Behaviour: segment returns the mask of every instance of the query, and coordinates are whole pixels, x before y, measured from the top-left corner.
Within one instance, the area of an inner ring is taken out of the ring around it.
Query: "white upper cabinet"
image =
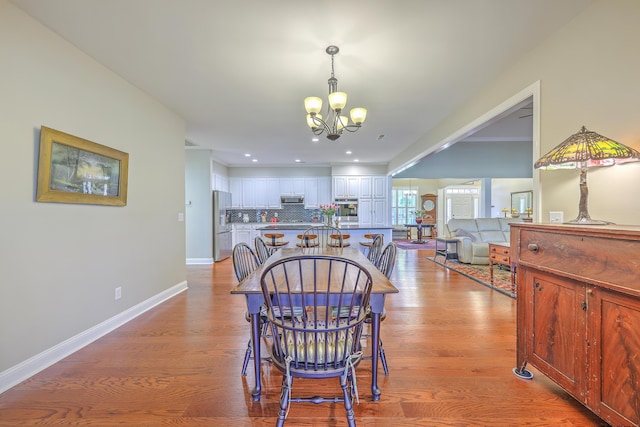
[[[280,178],[266,178],[266,196],[267,208],[274,209],[281,209],[281,201]]]
[[[372,196],[372,177],[366,176],[362,176],[364,177],[360,177],[360,189],[358,197],[361,198],[371,198]]]
[[[229,188],[232,195],[232,208],[237,209],[242,208],[242,182],[240,178],[229,178]]]
[[[318,195],[318,178],[304,178],[304,201],[305,209],[317,209],[319,204]]]
[[[389,189],[388,188],[388,178],[385,176],[372,176],[372,198],[387,198]]]
[[[249,178],[242,178],[242,208],[256,208],[256,180]]]
[[[305,184],[304,179],[298,178],[280,178],[280,191],[281,195],[292,196],[304,196]]]
[[[345,198],[358,198],[360,191],[359,184],[360,186],[360,178],[356,176],[334,176],[334,196],[336,199]]]
[[[318,198],[317,196],[318,205],[323,204],[330,204],[333,200],[331,190],[331,177],[319,177],[317,183],[317,188]]]
[[[255,202],[254,207],[260,209],[264,209],[268,208],[267,193],[267,183],[266,179],[256,179],[252,180],[254,185],[254,198]]]

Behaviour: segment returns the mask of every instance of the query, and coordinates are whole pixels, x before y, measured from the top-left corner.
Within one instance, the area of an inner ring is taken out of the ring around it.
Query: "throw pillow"
[[[476,239],[475,236],[466,230],[460,228],[456,230],[455,231],[455,236],[458,237],[469,237],[473,243],[474,241],[475,243]]]

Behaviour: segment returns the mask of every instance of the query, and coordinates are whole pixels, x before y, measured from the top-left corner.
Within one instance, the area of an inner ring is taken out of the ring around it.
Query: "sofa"
[[[474,219],[451,219],[446,225],[447,238],[457,240],[457,253],[459,262],[471,264],[489,264],[489,251],[488,247],[489,243],[510,243],[510,228],[509,223],[514,222],[522,222],[522,218],[476,218]]]

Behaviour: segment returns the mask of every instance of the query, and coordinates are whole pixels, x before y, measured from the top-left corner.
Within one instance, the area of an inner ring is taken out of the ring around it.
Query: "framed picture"
[[[93,204],[117,206],[126,206],[127,200],[128,166],[128,154],[112,148],[89,141],[66,133],[42,126],[40,134],[40,142],[36,201],[82,204]]]

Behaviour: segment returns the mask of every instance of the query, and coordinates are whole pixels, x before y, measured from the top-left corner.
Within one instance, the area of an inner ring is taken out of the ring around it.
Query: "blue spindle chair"
[[[271,255],[276,249],[268,247],[265,242],[260,236],[256,236],[254,240],[254,244],[255,250],[256,255],[260,264],[263,264]]]
[[[394,242],[390,242],[385,247],[374,265],[389,279],[395,266],[397,247]],[[379,341],[379,357],[383,367],[386,376],[390,375],[389,374],[386,358],[381,338]],[[386,310],[383,310],[380,316],[381,323],[386,317]],[[371,318],[368,314],[366,321],[367,323],[371,323]]]
[[[384,236],[381,234],[373,235],[373,239],[369,247],[367,257],[375,266],[378,262],[378,260],[381,253],[383,244]]]
[[[281,259],[268,266],[261,276],[261,287],[267,307],[268,322],[272,335],[271,358],[274,364],[284,375],[280,396],[280,406],[276,426],[283,427],[291,402],[309,402],[317,404],[328,402],[343,402],[346,410],[348,426],[356,427],[352,401],[357,397],[355,368],[361,359],[362,354],[360,344],[363,325],[367,316],[372,283],[371,275],[365,268],[350,260],[322,255],[304,255]],[[294,378],[319,379],[340,378],[342,397],[291,397]],[[282,317],[280,313],[293,313],[300,306],[307,308],[292,316]]]
[[[238,282],[242,282],[246,277],[259,267],[260,263],[257,257],[249,245],[243,242],[235,245],[232,252],[232,259],[234,271]],[[245,354],[241,374],[245,376],[249,361],[253,352],[253,344],[250,337]],[[245,315],[247,321],[251,321],[247,312]],[[254,344],[259,345],[259,343]]]

